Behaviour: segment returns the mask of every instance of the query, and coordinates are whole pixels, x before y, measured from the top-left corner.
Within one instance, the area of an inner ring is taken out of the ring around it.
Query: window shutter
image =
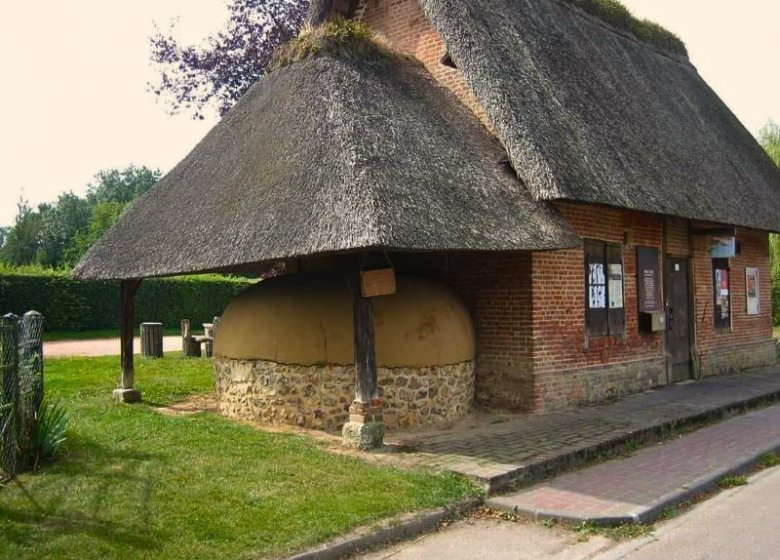
[[[609,334],[607,289],[607,271],[605,249],[604,243],[586,243],[585,248],[585,303],[586,309],[585,316],[587,333],[591,336],[605,336]]]

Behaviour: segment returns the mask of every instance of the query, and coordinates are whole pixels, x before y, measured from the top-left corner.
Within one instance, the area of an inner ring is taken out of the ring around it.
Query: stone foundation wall
[[[777,363],[775,342],[771,340],[751,345],[741,346],[713,350],[701,356],[701,376],[706,377],[718,375],[737,373],[746,369],[773,365]]]
[[[348,409],[354,397],[355,366],[306,366],[282,364],[263,360],[240,360],[217,357],[214,362],[217,393],[220,412],[229,417],[255,420],[268,425],[289,425],[333,431],[338,430],[349,419]],[[388,428],[403,428],[421,425],[446,425],[464,417],[471,408],[474,398],[474,361],[466,361],[458,364],[420,368],[378,368],[380,397],[384,402],[384,419]]]
[[[534,406],[534,412],[548,412],[579,404],[592,404],[607,401],[667,384],[667,377],[664,359],[651,359],[578,370],[539,374]]]

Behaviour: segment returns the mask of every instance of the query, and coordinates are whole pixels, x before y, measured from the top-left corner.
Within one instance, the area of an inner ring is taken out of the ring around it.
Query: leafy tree
[[[780,167],[780,125],[771,120],[759,131],[759,141],[776,164]]]
[[[0,251],[5,244],[5,240],[10,230],[10,228],[6,227],[0,227]]]
[[[159,170],[152,170],[144,166],[138,168],[132,165],[123,170],[115,169],[101,171],[96,175],[97,185],[90,184],[87,191],[87,200],[93,205],[105,202],[126,204],[136,199],[149,190],[160,178],[161,174]]]
[[[773,304],[773,319],[775,324],[780,324],[780,235],[774,234],[770,234],[769,239],[769,246],[771,273],[772,298]],[[759,141],[776,164],[780,167],[780,125],[770,120],[761,130],[759,134]]]
[[[77,232],[71,240],[64,252],[63,259],[63,264],[67,266],[74,266],[94,243],[118,220],[126,205],[120,202],[99,202],[92,209],[91,219],[86,230]]]
[[[38,207],[41,218],[41,235],[39,247],[36,257],[36,263],[46,266],[57,267],[61,265],[66,247],[76,235],[86,230],[92,218],[92,209],[86,199],[77,196],[71,192],[67,192],[60,195],[54,205]]]
[[[308,8],[309,0],[228,0],[229,17],[226,29],[206,39],[205,46],[182,45],[172,36],[173,25],[168,33],[156,32],[151,38],[151,59],[160,71],[159,81],[149,84],[149,88],[154,94],[167,100],[171,114],[184,110],[191,113],[195,119],[204,119],[205,109],[214,105],[223,116],[247,89],[262,76],[277,47],[295,37],[303,22]]]
[[[40,246],[42,224],[41,215],[32,208],[26,199],[21,198],[17,204],[17,215],[13,226],[6,236],[4,245],[0,251],[0,260],[13,265],[21,265],[34,263]]]

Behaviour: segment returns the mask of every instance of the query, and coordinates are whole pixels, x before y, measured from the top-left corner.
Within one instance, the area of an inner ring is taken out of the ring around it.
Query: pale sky
[[[128,3],[115,0],[44,0],[37,2],[6,2],[0,3],[0,50],[3,54],[0,94],[0,226],[12,223],[21,190],[32,204],[54,200],[59,193],[68,189],[82,195],[97,170],[134,164],[158,167],[166,173],[195,146],[217,119],[195,122],[187,115],[169,116],[145,87],[155,74],[149,63],[148,39],[155,20],[165,27],[172,17],[180,17],[180,37],[193,41],[221,28],[226,14],[223,0],[136,0]],[[780,0],[623,0],[637,16],[655,20],[678,34],[686,42],[692,60],[702,75],[754,135],[770,119],[780,122],[780,60],[777,56],[780,33]]]

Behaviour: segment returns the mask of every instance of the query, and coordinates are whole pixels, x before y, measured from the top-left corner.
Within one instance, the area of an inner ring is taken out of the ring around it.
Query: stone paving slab
[[[682,503],[696,494],[714,487],[723,476],[743,470],[756,462],[763,453],[780,451],[780,403],[770,407],[730,419],[674,440],[643,449],[627,458],[613,460],[563,476],[514,494],[489,499],[487,505],[536,519],[557,519],[575,523],[587,521],[606,525],[630,522],[647,522],[658,516],[664,508]]]
[[[536,416],[526,416],[494,424],[427,434],[389,437],[388,442],[411,452],[410,461],[419,466],[451,470],[473,478],[485,486],[489,492],[495,492],[533,476],[553,474],[624,449],[631,442],[643,443],[663,438],[681,426],[707,420],[714,420],[780,399],[780,366],[753,370],[736,375],[715,377],[695,382],[680,384],[627,397],[614,403],[570,409],[562,412]]]

